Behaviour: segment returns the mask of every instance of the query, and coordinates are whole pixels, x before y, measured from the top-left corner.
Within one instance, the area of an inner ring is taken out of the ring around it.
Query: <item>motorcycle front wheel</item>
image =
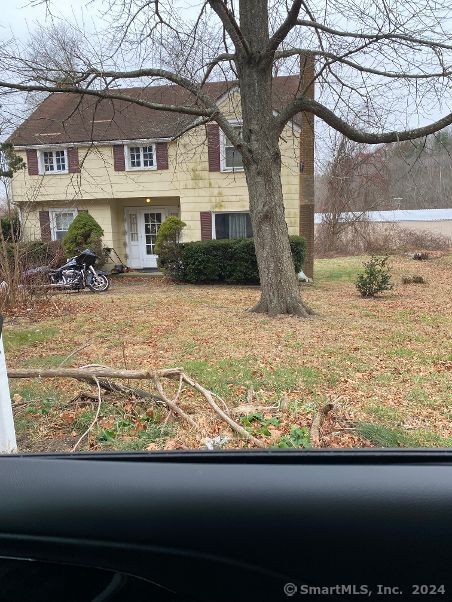
[[[110,285],[110,282],[107,276],[103,274],[98,274],[93,276],[88,285],[89,289],[93,292],[103,292],[107,291]]]

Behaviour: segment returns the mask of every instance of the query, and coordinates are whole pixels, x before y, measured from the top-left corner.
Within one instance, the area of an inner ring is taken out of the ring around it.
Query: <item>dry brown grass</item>
[[[6,328],[7,359],[10,366],[54,366],[76,348],[91,340],[91,344],[72,359],[72,365],[99,363],[119,367],[153,369],[180,366],[223,397],[231,407],[245,401],[250,385],[255,391],[258,404],[272,404],[284,395],[289,398],[289,411],[280,417],[281,423],[269,437],[262,436],[263,444],[273,443],[293,426],[308,426],[318,406],[333,399],[339,402],[323,433],[323,446],[348,446],[373,444],[384,445],[387,439],[402,445],[452,445],[451,369],[452,365],[452,256],[442,256],[422,263],[399,257],[392,259],[395,289],[376,299],[360,299],[352,282],[364,258],[340,258],[316,261],[316,285],[304,285],[301,293],[318,315],[308,321],[290,317],[271,318],[246,311],[256,302],[260,291],[255,287],[176,285],[153,278],[116,278],[109,293],[95,296],[91,292],[64,296],[65,315],[36,322],[23,319]],[[102,419],[89,444],[91,449],[196,446],[202,445],[202,437],[230,433],[225,425],[217,421],[208,409],[199,407],[199,400],[186,398],[182,408],[195,412],[203,435],[190,433],[173,421],[169,433],[159,430],[166,413],[158,409],[145,418],[148,407],[107,400]],[[46,384],[14,382],[12,388],[28,401],[15,411],[23,449],[66,449],[89,418],[90,404],[65,407],[63,402],[80,390],[80,385],[66,382]],[[422,275],[427,285],[401,285],[402,276]],[[139,443],[138,434],[147,430],[152,419],[153,432]],[[40,412],[43,398],[48,399],[48,412]],[[36,329],[44,333],[40,340],[32,336]],[[358,432],[347,429],[361,423]]]

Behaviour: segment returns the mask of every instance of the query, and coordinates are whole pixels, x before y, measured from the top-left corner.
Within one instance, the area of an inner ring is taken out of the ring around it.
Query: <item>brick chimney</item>
[[[299,233],[306,239],[306,256],[303,271],[309,278],[313,278],[314,266],[314,115],[310,113],[301,113],[300,154],[300,174],[299,197],[300,202],[299,221]],[[301,91],[309,98],[315,98],[315,57],[311,54],[300,55],[300,67]]]

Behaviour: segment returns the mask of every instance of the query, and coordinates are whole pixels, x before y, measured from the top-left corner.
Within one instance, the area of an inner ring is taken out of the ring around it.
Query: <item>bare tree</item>
[[[317,206],[322,215],[321,220],[316,232],[316,252],[333,253],[342,248],[343,238],[361,237],[366,229],[361,226],[367,225],[369,211],[380,209],[387,204],[389,180],[389,171],[382,147],[369,149],[367,145],[357,143],[340,134],[334,137],[332,148],[332,157],[323,176],[323,184]]]
[[[4,47],[0,58],[8,75],[0,84],[0,90],[84,93],[103,98],[120,98],[156,109],[192,115],[196,126],[215,120],[242,155],[249,193],[251,216],[261,283],[261,298],[254,310],[272,314],[285,313],[306,316],[311,312],[301,301],[290,252],[283,202],[279,140],[286,125],[301,111],[312,125],[314,116],[352,140],[368,144],[388,143],[414,139],[437,131],[452,123],[452,112],[438,119],[428,118],[433,102],[441,110],[442,99],[449,103],[452,47],[448,30],[452,11],[446,0],[384,0],[325,0],[312,5],[308,0],[285,2],[266,0],[207,0],[199,3],[199,12],[193,20],[172,0],[104,0],[105,14],[115,20],[109,27],[117,38],[108,41],[108,52],[104,51],[102,64],[93,59],[81,69],[78,65],[72,78],[61,83],[52,71],[47,79],[41,69],[35,77],[36,69]],[[315,77],[320,95],[313,99],[309,86],[300,86],[299,92],[275,113],[272,101],[272,74],[276,71],[287,73],[314,55],[317,61]],[[127,96],[114,88],[118,83],[138,79],[149,83],[162,79],[180,86],[190,93],[191,101],[181,106],[147,101]],[[219,76],[236,77],[241,93],[242,136],[233,128],[213,98],[208,96],[203,87],[204,82]],[[416,114],[426,118],[427,125],[413,128],[408,126]],[[166,47],[178,58],[171,67]],[[368,123],[374,124],[371,132],[365,128]]]
[[[391,208],[412,209],[446,208],[452,206],[452,133],[449,128],[436,134],[414,141],[400,143],[384,149],[383,157],[387,167],[389,177],[387,201],[381,208]]]

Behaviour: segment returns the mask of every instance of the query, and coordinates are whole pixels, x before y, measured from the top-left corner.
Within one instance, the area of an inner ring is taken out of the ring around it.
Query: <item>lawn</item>
[[[65,367],[97,363],[117,367],[156,369],[179,366],[222,398],[230,409],[248,402],[265,408],[236,418],[267,446],[309,446],[309,427],[319,407],[330,401],[336,405],[323,426],[321,445],[325,447],[380,446],[452,446],[452,264],[450,256],[419,262],[403,257],[391,258],[395,288],[376,299],[360,299],[352,283],[362,263],[362,257],[317,260],[315,285],[302,285],[302,295],[318,315],[307,320],[290,317],[271,318],[246,311],[257,301],[259,291],[256,287],[176,285],[158,278],[118,277],[107,294],[78,293],[55,296],[50,314],[38,320],[23,317],[7,321],[3,329],[8,367],[56,367],[73,351],[84,346],[65,363]],[[105,394],[99,419],[80,449],[104,450],[115,449],[128,450],[203,446],[204,437],[228,436],[228,447],[244,444],[189,391],[181,396],[181,407],[195,418],[199,430],[194,433],[167,414],[163,407]],[[68,451],[94,418],[96,401],[88,398],[71,401],[82,390],[96,394],[95,390],[74,381],[11,380],[19,444],[21,451]],[[422,274],[427,284],[401,285],[401,277]],[[286,403],[284,412],[271,407],[282,400]],[[141,381],[133,386],[149,386]]]

